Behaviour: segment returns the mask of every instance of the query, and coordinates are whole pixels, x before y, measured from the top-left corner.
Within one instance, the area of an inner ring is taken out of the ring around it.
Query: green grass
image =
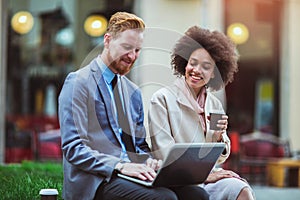
[[[0,165],[0,188],[1,200],[39,200],[40,198],[39,193],[40,189],[47,188],[54,188],[58,190],[59,194],[57,199],[60,200],[61,199],[63,179],[63,173],[62,164],[56,162],[50,163],[43,163],[24,161],[23,163],[19,164]]]

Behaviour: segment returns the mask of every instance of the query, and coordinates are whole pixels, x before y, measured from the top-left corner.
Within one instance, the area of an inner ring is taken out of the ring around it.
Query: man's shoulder
[[[138,90],[139,89],[138,85],[137,85],[128,78],[128,77],[125,76],[122,78],[124,83],[126,84],[127,88],[131,89],[132,90]]]
[[[79,68],[75,71],[69,73],[67,77],[72,78],[76,78],[78,80],[82,80],[87,79],[91,75],[93,70],[92,70],[93,68],[91,64],[91,63],[87,65]]]

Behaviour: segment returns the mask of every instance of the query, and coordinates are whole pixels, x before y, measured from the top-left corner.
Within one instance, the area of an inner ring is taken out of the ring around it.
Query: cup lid
[[[58,193],[57,189],[41,189],[39,193],[41,195],[58,195]]]

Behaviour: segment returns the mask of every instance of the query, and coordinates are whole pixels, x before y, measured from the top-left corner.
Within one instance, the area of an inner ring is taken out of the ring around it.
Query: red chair
[[[19,163],[23,161],[24,160],[33,160],[32,144],[33,131],[24,130],[20,130],[16,127],[14,123],[10,122],[6,122],[6,129],[5,150],[5,162],[8,163]]]
[[[285,157],[290,157],[290,151],[289,142],[281,139],[271,134],[259,132],[256,132],[240,136],[240,156],[238,170],[243,177],[247,178],[249,182],[253,183],[257,183],[265,185],[267,181],[266,178],[266,166],[269,161],[274,160]]]
[[[61,136],[60,129],[54,129],[56,130],[51,130],[44,132],[38,134],[38,139],[37,143],[38,149],[38,159],[41,160],[60,160],[62,159],[61,140]]]

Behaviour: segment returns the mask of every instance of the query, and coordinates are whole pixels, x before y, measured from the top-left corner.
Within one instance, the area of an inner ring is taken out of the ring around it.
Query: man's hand
[[[150,158],[148,158],[146,162],[146,165],[150,167],[151,168],[156,171],[160,168],[162,164],[162,160],[158,160]]]
[[[150,167],[146,164],[134,163],[123,163],[122,169],[120,171],[121,173],[129,176],[136,177],[142,180],[148,180],[153,181],[156,175],[156,173],[154,169]]]

